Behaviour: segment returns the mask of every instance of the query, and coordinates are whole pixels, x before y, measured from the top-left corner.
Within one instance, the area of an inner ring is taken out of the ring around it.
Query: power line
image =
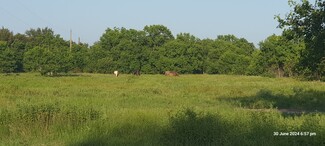
[[[67,28],[67,26],[65,27],[58,24],[52,23],[47,19],[46,19],[43,17],[29,6],[24,3],[24,1],[19,0],[15,0],[17,1],[13,1],[19,6],[19,8],[23,10],[31,16],[28,20],[31,18],[33,18],[53,29],[54,28],[58,30],[62,33],[66,34],[68,34],[64,32],[68,32],[71,28]],[[6,14],[13,18],[17,19],[18,22],[26,26],[28,28],[33,28],[31,24],[29,23],[28,23],[19,17],[14,14],[16,13],[11,13],[11,12],[5,9],[0,6],[0,10],[3,10],[5,13]],[[68,35],[64,35],[61,37],[66,36]]]
[[[31,25],[30,25],[23,20],[11,13],[11,12],[0,6],[0,10],[4,10],[2,11],[6,13],[9,15],[13,18],[17,19],[18,21],[19,22],[27,27],[31,28]]]
[[[62,26],[55,24],[54,26],[54,23],[52,23],[46,19],[45,19],[33,11],[27,6],[22,2],[19,0],[15,1],[24,9],[29,13],[35,18],[36,18],[41,21],[45,24],[49,26],[50,27],[55,27],[55,28],[60,30],[60,31],[65,32],[70,29],[67,29],[69,28],[63,27]]]

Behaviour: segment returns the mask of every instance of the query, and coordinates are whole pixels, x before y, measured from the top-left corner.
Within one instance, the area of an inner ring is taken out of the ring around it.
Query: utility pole
[[[72,29],[70,29],[70,53],[72,49]]]
[[[78,44],[80,45],[81,44],[80,39],[80,37],[78,37]]]

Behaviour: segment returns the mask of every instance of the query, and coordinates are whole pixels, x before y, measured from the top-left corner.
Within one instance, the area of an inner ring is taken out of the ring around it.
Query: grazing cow
[[[119,76],[119,72],[118,71],[114,71],[114,74],[117,78]]]
[[[165,71],[165,76],[178,76],[178,73],[174,71]]]
[[[133,73],[133,75],[140,76],[140,74],[141,74],[139,70],[135,70]]]

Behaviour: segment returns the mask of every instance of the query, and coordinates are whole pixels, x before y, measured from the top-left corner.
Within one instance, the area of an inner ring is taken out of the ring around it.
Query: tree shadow
[[[143,123],[136,123],[140,121],[137,121],[133,124],[130,120],[129,122],[121,123],[113,127],[110,126],[106,121],[102,121],[102,123],[98,123],[94,126],[90,132],[80,139],[70,144],[72,146],[95,146],[118,145],[124,146],[129,145],[142,145],[146,146],[157,145],[159,144],[159,139],[161,132],[162,126],[158,125],[153,122],[147,121],[144,119]]]
[[[248,115],[241,117],[223,117],[226,116],[218,113],[211,113],[197,112],[191,109],[185,109],[170,117],[167,125],[160,125],[157,123],[145,120],[141,122],[130,121],[111,127],[105,120],[95,124],[91,131],[84,136],[70,144],[71,146],[108,145],[119,145],[123,146],[128,145],[139,145],[143,146],[150,145],[177,145],[196,146],[227,145],[297,145],[323,145],[324,143],[321,136],[317,136],[305,138],[300,136],[293,139],[292,137],[275,137],[273,132],[282,131],[288,131],[294,129],[298,131],[306,131],[310,130],[319,133],[323,133],[324,130],[320,122],[319,115],[312,115],[305,117],[302,125],[286,126],[290,124],[280,122],[279,117],[280,113],[268,112],[247,112]]]
[[[293,90],[293,94],[287,95],[282,93],[278,94],[272,93],[272,90],[263,89],[257,92],[255,96],[233,97],[217,98],[223,101],[228,102],[236,106],[245,108],[250,109],[272,109],[276,108],[281,112],[288,115],[292,114],[297,115],[305,113],[325,113],[325,91],[307,90],[303,90],[305,89],[295,87]]]

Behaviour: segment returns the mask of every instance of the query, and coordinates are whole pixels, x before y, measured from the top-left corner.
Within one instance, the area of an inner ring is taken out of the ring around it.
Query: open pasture
[[[106,74],[84,74],[56,77],[44,77],[37,74],[27,73],[16,75],[0,75],[0,145],[149,145],[296,145],[324,145],[325,133],[325,84],[321,82],[306,82],[288,78],[270,78],[251,76],[213,75],[182,75],[178,77],[169,77],[161,75],[146,75],[136,76],[122,74],[118,77]],[[292,110],[299,111],[299,115],[282,113],[278,111]],[[289,133],[289,136],[279,136],[283,134]]]

